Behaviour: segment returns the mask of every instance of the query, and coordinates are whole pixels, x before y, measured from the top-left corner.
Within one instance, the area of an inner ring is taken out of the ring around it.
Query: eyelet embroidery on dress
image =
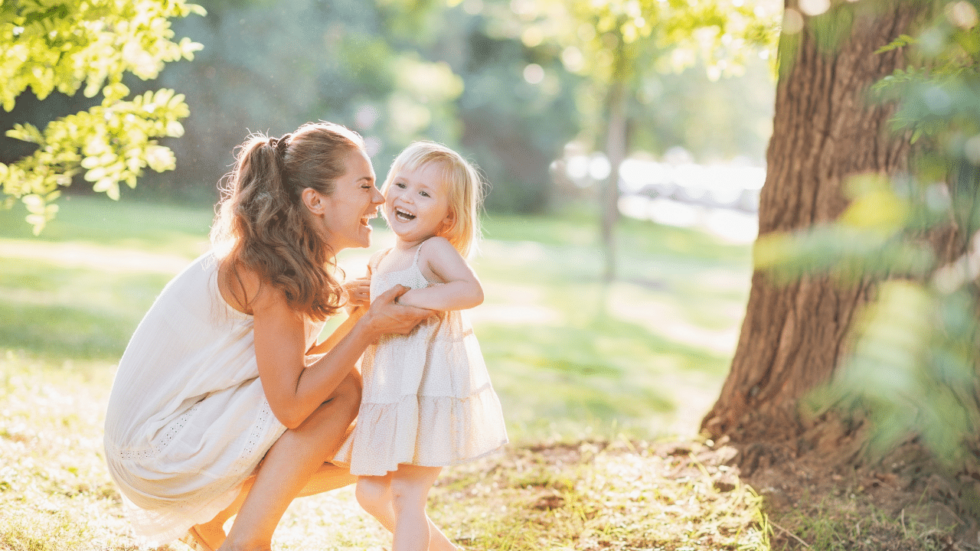
[[[238,472],[248,468],[249,464],[255,462],[253,455],[256,449],[262,442],[262,437],[267,431],[269,420],[272,415],[271,409],[267,401],[263,400],[256,419],[248,436],[241,454],[232,467],[232,472]]]
[[[117,450],[116,454],[119,459],[128,460],[138,460],[147,459],[161,454],[186,425],[188,420],[200,407],[201,402],[198,402],[178,417],[176,421],[172,422],[157,443],[151,445],[143,448]]]

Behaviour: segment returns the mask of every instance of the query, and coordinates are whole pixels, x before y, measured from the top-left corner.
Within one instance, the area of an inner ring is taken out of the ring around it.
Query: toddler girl
[[[479,235],[479,208],[482,197],[481,181],[474,168],[455,152],[431,141],[411,144],[395,160],[381,190],[385,196],[384,215],[397,240],[394,247],[374,255],[368,264],[371,299],[398,284],[410,288],[398,302],[439,312],[408,335],[383,337],[362,356],[363,396],[355,428],[336,456],[337,462],[350,464],[351,473],[359,476],[356,493],[359,504],[393,533],[393,551],[456,549],[424,513],[427,494],[442,467],[477,458],[500,448],[507,440],[500,403],[492,387],[478,343],[469,324],[460,312],[483,303],[482,286],[464,258],[474,249]],[[356,284],[350,287],[353,302],[357,300]]]

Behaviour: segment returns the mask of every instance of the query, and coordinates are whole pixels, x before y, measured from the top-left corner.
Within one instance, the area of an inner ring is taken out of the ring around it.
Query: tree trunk
[[[605,151],[610,165],[610,173],[602,193],[601,210],[601,230],[602,242],[605,258],[604,281],[609,282],[615,279],[616,265],[616,252],[614,230],[619,217],[618,203],[619,195],[619,171],[625,157],[627,144],[626,87],[624,82],[617,80],[610,87],[608,99],[608,120]]]
[[[797,35],[780,39],[780,62],[793,64],[780,76],[777,88],[773,133],[767,154],[767,178],[760,197],[759,235],[796,230],[836,219],[848,205],[841,189],[849,176],[870,172],[892,175],[907,168],[910,145],[906,136],[896,136],[888,130],[892,108],[871,105],[868,98],[868,87],[904,64],[901,49],[875,55],[875,51],[907,31],[922,4],[911,2],[894,2],[874,13],[856,13],[846,38],[837,49],[821,49],[814,29],[816,18],[807,18],[803,28]],[[774,286],[762,272],[754,272],[749,300],[730,374],[714,407],[702,421],[702,428],[716,437],[726,435],[735,441],[780,439],[799,435],[802,427],[797,404],[806,393],[832,376],[841,358],[846,337],[856,310],[867,298],[872,281],[844,289],[824,279],[806,278],[789,286]],[[786,8],[797,10],[797,0],[787,0]]]

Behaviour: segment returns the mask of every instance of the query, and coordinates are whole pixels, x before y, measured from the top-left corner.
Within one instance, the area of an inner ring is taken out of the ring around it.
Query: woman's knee
[[[340,384],[329,398],[328,403],[333,404],[340,413],[348,415],[351,421],[355,418],[359,409],[362,393],[362,388],[360,375],[356,371],[352,371]]]

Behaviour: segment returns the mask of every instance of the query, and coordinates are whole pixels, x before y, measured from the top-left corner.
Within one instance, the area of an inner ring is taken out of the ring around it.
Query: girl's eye
[[[427,192],[423,191],[421,191],[420,194],[425,197],[430,197],[430,196]]]
[[[404,183],[400,182],[395,183],[396,188],[397,187],[403,189],[406,187]]]

